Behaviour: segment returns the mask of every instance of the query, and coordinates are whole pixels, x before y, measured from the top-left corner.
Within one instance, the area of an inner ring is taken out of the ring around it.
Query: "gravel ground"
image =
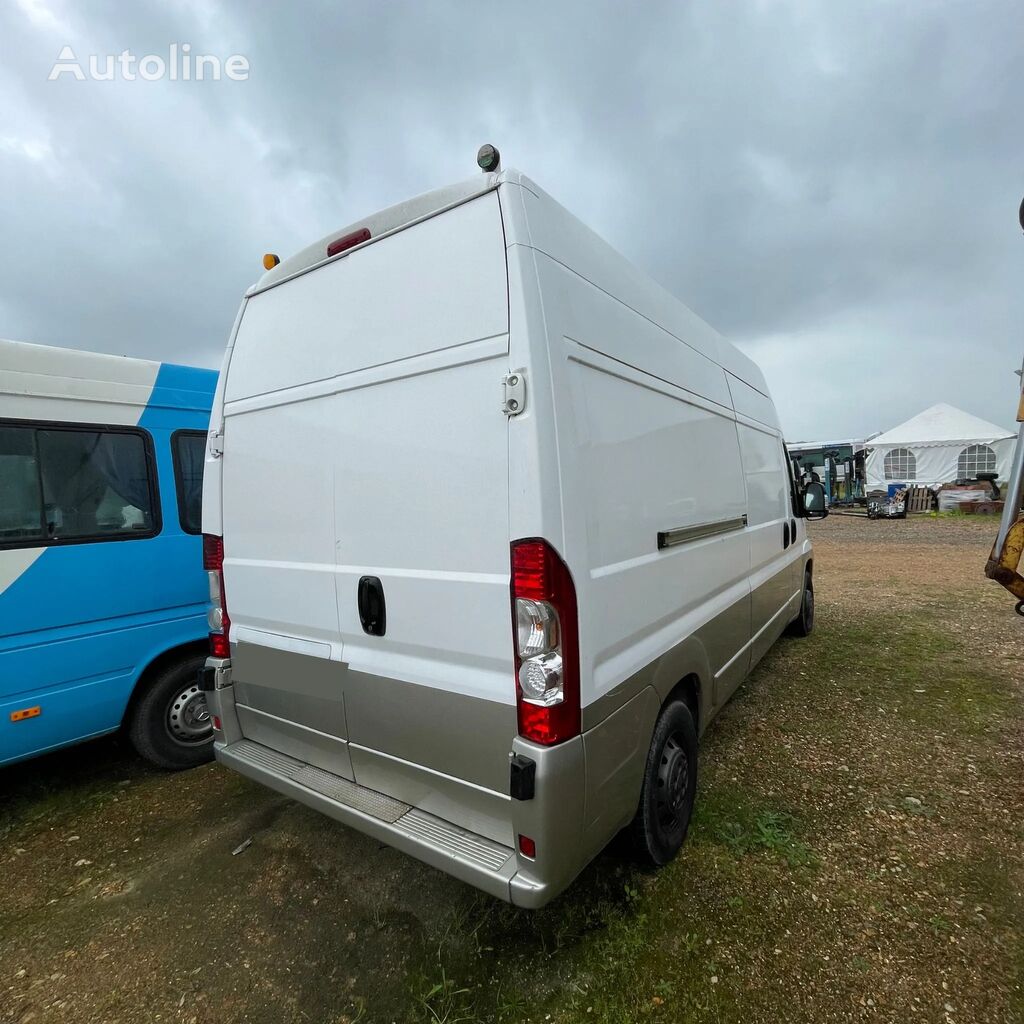
[[[697,817],[682,856],[660,873],[637,870],[614,844],[557,903],[536,915],[514,910],[213,765],[175,776],[149,770],[115,740],[90,744],[0,772],[0,863],[6,896],[0,911],[0,1022],[143,1022],[566,1021],[864,1021],[1022,1022],[1021,968],[1024,963],[1024,704],[1020,647],[1023,625],[1009,596],[981,575],[996,524],[990,520],[921,518],[888,523],[834,516],[813,526],[819,622],[813,638],[778,643],[705,735]]]

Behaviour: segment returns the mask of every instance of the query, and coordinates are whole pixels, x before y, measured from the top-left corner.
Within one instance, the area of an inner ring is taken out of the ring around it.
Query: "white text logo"
[[[172,81],[245,81],[249,78],[250,67],[248,58],[234,53],[223,60],[219,56],[191,53],[191,43],[171,43],[167,55],[149,54],[138,56],[126,49],[119,54],[89,55],[81,62],[69,45],[63,46],[48,76],[48,80],[54,81],[66,76],[79,81],[134,81],[138,79],[145,81],[167,80]]]

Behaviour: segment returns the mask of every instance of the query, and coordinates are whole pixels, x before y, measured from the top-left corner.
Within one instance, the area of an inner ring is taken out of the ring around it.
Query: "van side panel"
[[[749,546],[742,526],[747,504],[732,409],[667,381],[671,377],[688,382],[705,378],[716,383],[707,389],[729,401],[723,372],[703,356],[563,266],[538,254],[537,267],[546,318],[560,452],[578,454],[560,463],[564,518],[584,527],[566,531],[567,559],[574,574],[579,598],[584,707],[595,702],[695,632],[701,631],[712,673],[717,673],[741,655],[749,637]],[[658,534],[707,525],[721,532],[659,549]],[[657,359],[663,343],[672,346],[666,358]],[[629,356],[629,364],[608,352]]]

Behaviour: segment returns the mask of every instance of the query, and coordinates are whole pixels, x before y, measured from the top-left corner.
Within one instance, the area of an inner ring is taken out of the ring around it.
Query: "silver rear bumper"
[[[421,810],[246,739],[241,739],[229,745],[216,744],[216,760],[244,775],[462,880],[506,901],[511,901],[510,881],[519,868],[515,851]]]
[[[586,800],[585,752],[582,736],[552,747],[540,747],[517,737],[512,740],[512,751],[529,757],[536,764],[536,791],[533,799],[507,799],[509,836],[526,835],[536,840],[536,858],[525,858],[509,845],[466,828],[440,816],[244,736],[236,710],[229,660],[209,659],[208,701],[215,726],[215,756],[222,764],[272,789],[294,799],[518,907],[539,908],[561,893],[613,834],[631,816],[635,797],[623,820],[603,823],[601,829],[584,834],[584,808]]]

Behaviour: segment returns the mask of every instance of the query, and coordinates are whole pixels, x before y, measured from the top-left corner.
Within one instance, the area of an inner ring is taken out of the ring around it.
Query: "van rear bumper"
[[[526,858],[511,847],[430,812],[242,736],[229,675],[222,673],[221,684],[206,694],[220,727],[216,733],[215,756],[222,764],[337,821],[369,835],[498,898],[524,908],[540,908],[564,890],[596,851],[582,844],[585,791],[584,750],[581,737],[548,749],[515,738],[512,750],[530,758],[536,763],[536,792],[532,800],[507,799],[511,837],[522,834],[536,841],[536,858]],[[207,665],[226,668],[227,662],[215,664],[212,658]]]
[[[216,744],[216,757],[221,763],[274,790],[299,801],[344,824],[352,827],[506,901],[511,900],[509,884],[519,867],[515,851],[414,807],[246,739],[228,745]]]

